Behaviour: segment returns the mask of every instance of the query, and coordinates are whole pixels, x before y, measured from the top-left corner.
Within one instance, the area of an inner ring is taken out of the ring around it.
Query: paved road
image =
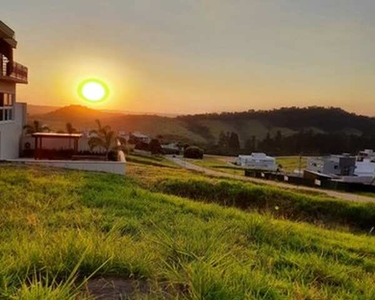
[[[375,198],[360,195],[349,193],[341,192],[330,190],[317,189],[317,188],[302,187],[290,184],[279,182],[265,180],[254,178],[231,174],[219,171],[212,170],[204,167],[198,166],[187,161],[180,157],[166,156],[166,158],[180,166],[189,170],[198,172],[203,173],[210,176],[230,178],[240,180],[266,184],[283,188],[294,189],[298,190],[311,191],[325,194],[331,197],[357,202],[371,202],[375,203]]]

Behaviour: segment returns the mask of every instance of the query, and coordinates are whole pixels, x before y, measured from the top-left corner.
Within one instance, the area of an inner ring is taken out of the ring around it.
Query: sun
[[[105,83],[98,79],[88,79],[86,80],[85,80],[79,85],[78,90],[79,95],[85,100],[88,101],[93,102],[97,102],[105,100],[108,96],[109,92],[108,86]]]

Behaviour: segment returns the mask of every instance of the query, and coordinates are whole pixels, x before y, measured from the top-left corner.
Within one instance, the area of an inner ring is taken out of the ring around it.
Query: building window
[[[14,112],[13,114],[15,95],[10,93],[0,93],[0,122],[10,121],[14,120]]]

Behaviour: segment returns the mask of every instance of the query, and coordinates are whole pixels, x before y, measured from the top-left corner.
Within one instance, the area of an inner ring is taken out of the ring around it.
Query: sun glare
[[[109,92],[108,88],[105,83],[97,79],[88,79],[81,83],[78,90],[80,96],[84,99],[88,101],[94,102],[103,101],[107,97]]]

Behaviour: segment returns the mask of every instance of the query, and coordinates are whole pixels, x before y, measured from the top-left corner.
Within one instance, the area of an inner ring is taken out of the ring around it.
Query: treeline
[[[240,148],[239,136],[235,132],[221,133],[217,144],[211,144],[207,146],[206,152],[211,154],[226,155],[250,154],[252,152],[264,152],[270,155],[280,156],[283,155],[322,155],[333,154],[350,153],[355,154],[359,151],[365,149],[375,149],[375,135],[349,135],[342,133],[331,133],[325,134],[319,133],[315,133],[311,130],[303,130],[295,134],[283,136],[280,130],[273,137],[269,132],[264,139],[259,140],[254,136],[247,140]]]
[[[246,120],[256,120],[270,127],[283,127],[298,131],[304,128],[316,128],[329,133],[345,131],[348,128],[352,128],[369,135],[375,129],[375,118],[355,114],[347,112],[340,108],[332,107],[327,108],[314,106],[304,108],[292,107],[270,110],[250,110],[243,112],[225,112],[218,114],[213,113],[209,114],[189,115],[177,117],[191,123],[201,120],[216,120],[234,122],[234,123]]]

